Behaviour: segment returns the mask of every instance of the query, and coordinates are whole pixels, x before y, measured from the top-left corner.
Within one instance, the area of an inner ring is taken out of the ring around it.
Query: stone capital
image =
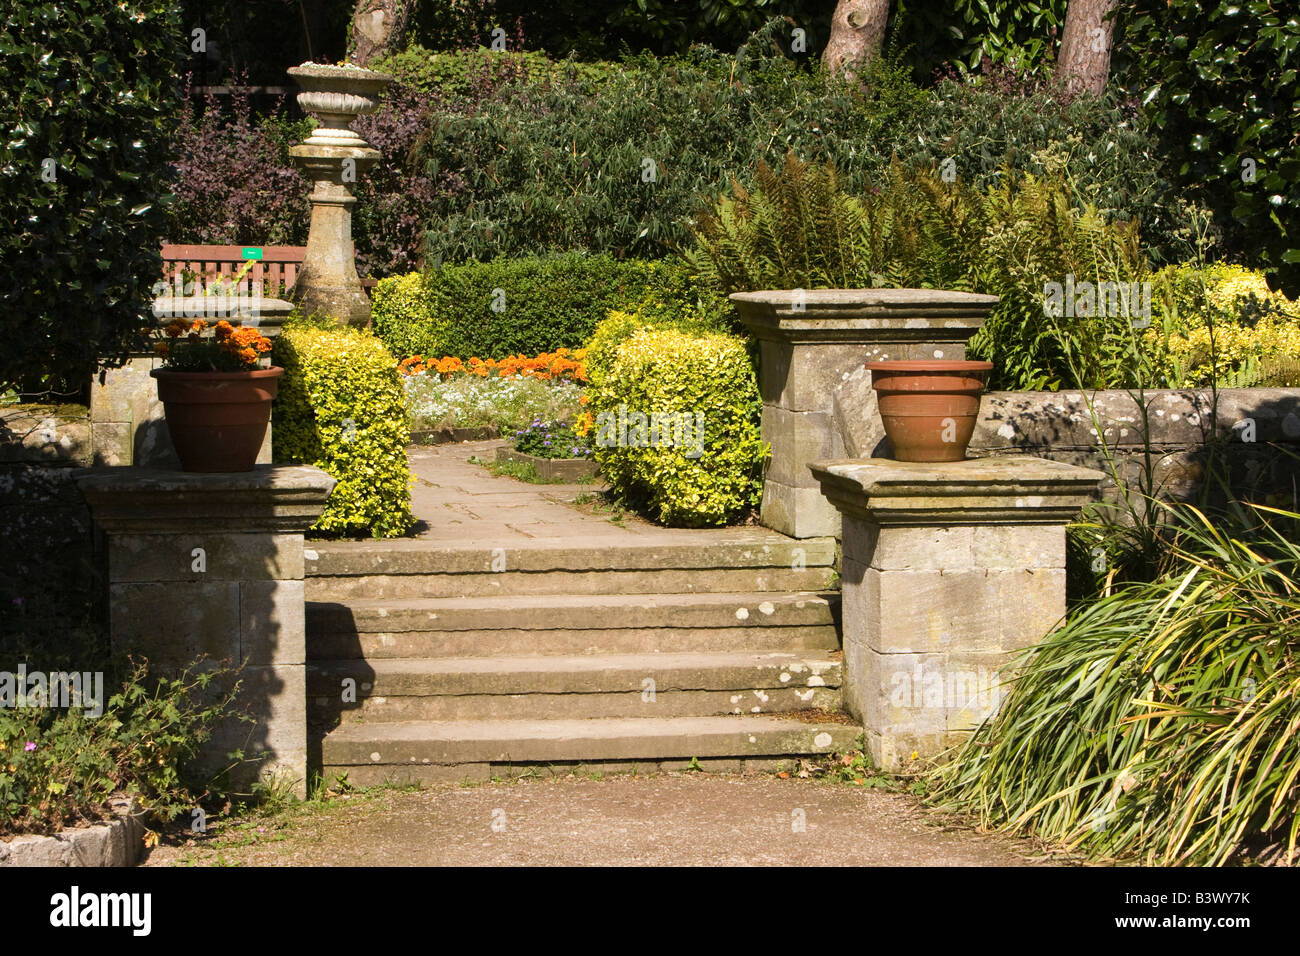
[[[303,532],[318,519],[336,480],[313,466],[282,466],[260,465],[248,473],[210,474],[128,467],[84,470],[76,479],[97,524],[108,533],[151,534],[183,533],[203,530],[227,532]]]
[[[809,467],[826,497],[841,513],[881,526],[926,526],[1066,524],[1097,497],[1105,475],[1094,470],[1030,456],[1009,456],[944,463],[901,462],[888,459],[853,459],[812,462]]]
[[[794,344],[836,344],[897,342],[964,343],[981,327],[999,297],[942,290],[908,289],[816,289],[808,290],[771,290],[731,294],[740,319],[757,338]]]

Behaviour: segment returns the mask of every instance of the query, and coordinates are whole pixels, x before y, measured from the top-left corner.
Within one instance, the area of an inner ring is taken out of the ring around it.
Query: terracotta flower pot
[[[898,360],[867,363],[877,395],[880,414],[897,461],[946,462],[963,460],[974,429],[986,380],[993,365],[985,361],[926,360]]]
[[[181,372],[155,368],[150,374],[157,379],[159,398],[164,403],[165,419],[183,470],[189,472],[239,472],[252,470],[265,435],[282,367],[234,372]]]

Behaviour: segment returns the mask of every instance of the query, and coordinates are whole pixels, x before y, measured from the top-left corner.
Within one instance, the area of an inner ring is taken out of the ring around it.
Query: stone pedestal
[[[807,467],[811,461],[854,455],[870,456],[872,449],[848,448],[837,422],[836,393],[847,384],[870,391],[870,376],[862,368],[866,362],[886,359],[965,358],[965,342],[980,328],[998,297],[946,291],[899,289],[860,289],[852,290],[784,290],[732,294],[740,319],[760,341],[759,383],[763,401],[761,435],[773,448],[765,481],[760,518],[765,526],[797,538],[839,534],[839,514],[822,496]]]
[[[962,740],[983,718],[995,712],[1010,675],[1006,664],[1013,653],[1040,641],[1063,616],[1065,608],[1065,526],[1098,494],[1102,473],[1048,460],[1020,456],[936,464],[910,463],[881,459],[816,462],[810,467],[828,500],[843,515],[842,622],[844,654],[843,696],[848,711],[863,722],[870,751],[878,766],[895,771],[917,758],[930,758]]]
[[[319,516],[335,481],[316,467],[258,467],[253,473],[201,474],[132,468],[87,471],[77,480],[98,527],[106,534],[112,649],[146,656],[154,668],[174,675],[205,655],[209,661],[242,664],[239,712],[256,718],[255,725],[231,719],[219,728],[199,759],[205,770],[226,767],[225,754],[238,748],[258,759],[237,769],[231,784],[244,792],[258,778],[275,777],[304,796],[307,777],[303,533]]]
[[[355,252],[351,228],[352,209],[356,200],[347,185],[376,163],[380,154],[372,148],[323,145],[306,143],[290,147],[290,157],[315,184],[310,195],[311,219],[306,251],[291,294],[305,314],[321,313],[337,320],[342,324],[364,327],[370,323],[371,305],[355,267]]]

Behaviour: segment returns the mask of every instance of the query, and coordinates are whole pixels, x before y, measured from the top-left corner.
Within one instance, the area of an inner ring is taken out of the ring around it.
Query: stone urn
[[[306,314],[323,314],[344,325],[368,326],[371,313],[370,302],[356,270],[351,221],[355,185],[378,160],[380,155],[348,126],[355,117],[376,110],[380,94],[393,79],[388,75],[354,66],[334,66],[306,63],[287,71],[302,89],[297,98],[299,105],[322,123],[303,143],[290,147],[290,157],[312,182],[311,221],[306,249],[292,295]]]
[[[878,407],[885,432],[891,443],[895,460],[907,462],[952,462],[964,460],[979,412],[981,395],[993,366],[991,362],[970,360],[891,360],[866,363],[878,400]]]
[[[373,112],[377,107],[379,94],[394,80],[391,76],[355,66],[320,65],[308,62],[287,71],[300,87],[297,100],[300,107],[318,120],[321,124],[304,142],[309,145],[366,148],[366,142],[350,128],[350,124],[357,116]]]

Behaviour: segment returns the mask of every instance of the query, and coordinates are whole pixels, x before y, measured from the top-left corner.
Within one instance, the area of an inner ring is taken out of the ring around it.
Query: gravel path
[[[380,790],[350,795],[221,828],[199,839],[155,847],[144,865],[389,866],[434,865],[502,866],[711,865],[1019,866],[1044,864],[1043,852],[1030,843],[943,826],[908,795],[811,779],[782,779],[769,775],[668,774],[611,776],[599,780],[577,775],[466,787],[451,786],[417,791]]]

